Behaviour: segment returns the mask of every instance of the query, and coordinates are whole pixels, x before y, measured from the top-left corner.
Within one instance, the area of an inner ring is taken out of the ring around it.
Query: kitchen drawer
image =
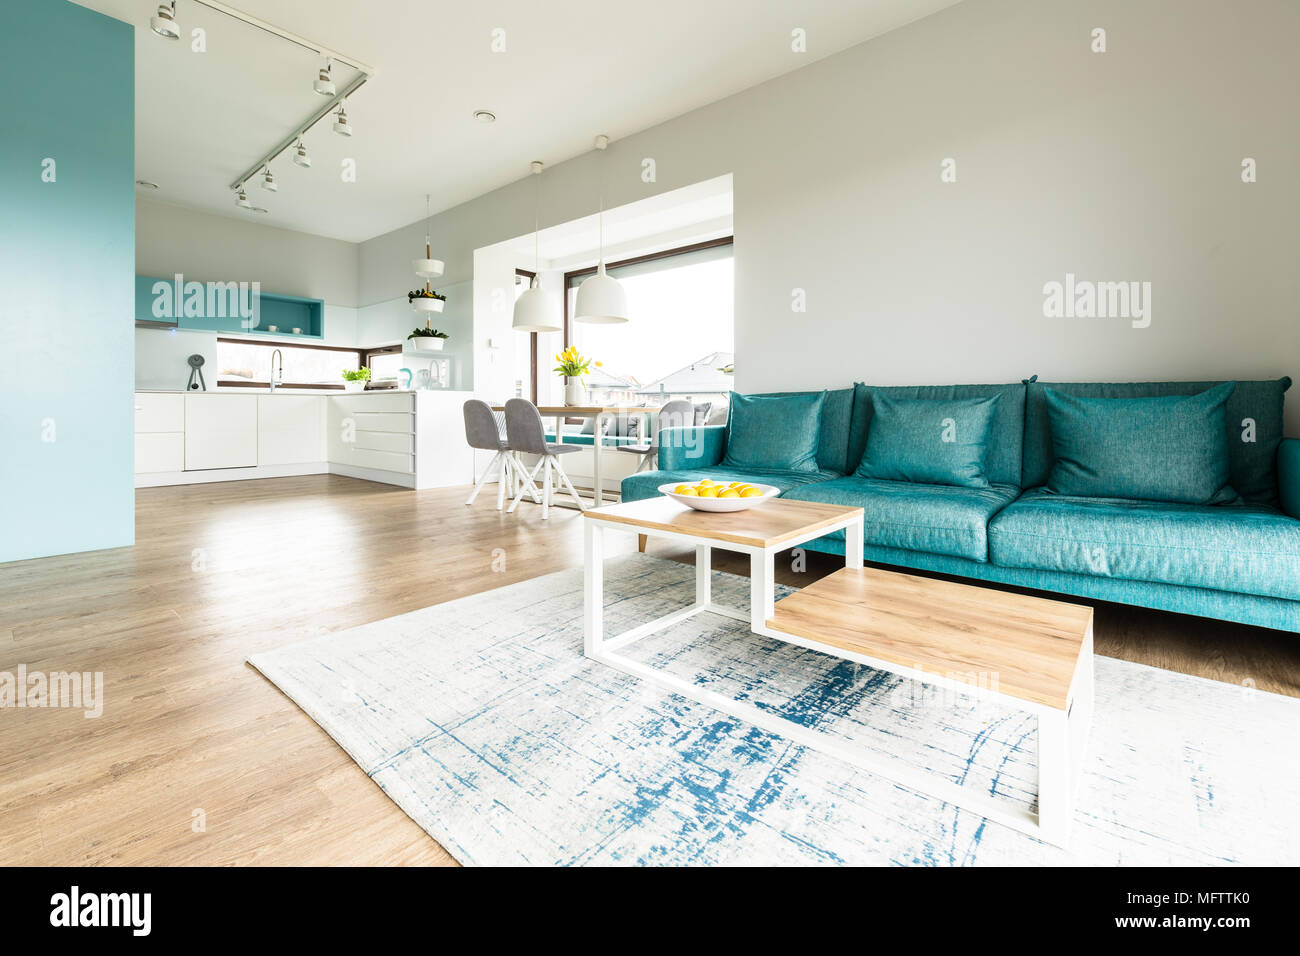
[[[408,393],[383,394],[379,393],[337,396],[331,398],[340,408],[352,413],[358,412],[373,413],[410,413],[413,409],[412,395]]]
[[[355,435],[354,446],[360,449],[407,454],[413,453],[413,438],[409,433],[366,431],[358,430]]]
[[[186,395],[185,470],[202,470],[243,467],[255,467],[258,463],[258,396],[207,393]]]
[[[136,433],[182,433],[185,428],[185,393],[147,393],[137,392],[134,396]]]
[[[348,411],[344,413],[344,419],[350,419],[354,422],[356,432],[384,432],[410,434],[413,426],[413,416],[409,413],[380,413]]]
[[[166,472],[182,472],[185,466],[185,437],[183,432],[164,433],[160,432],[136,433],[135,440],[135,473],[140,474]]]
[[[354,445],[348,448],[340,457],[339,461],[344,464],[360,467],[385,470],[407,474],[413,473],[413,455],[406,453],[390,452],[366,449]]]

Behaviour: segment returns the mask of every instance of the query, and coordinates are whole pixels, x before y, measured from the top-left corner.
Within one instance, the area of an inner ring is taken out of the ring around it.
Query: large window
[[[265,386],[269,384],[273,354],[278,348],[283,360],[283,373],[279,382],[288,387],[313,387],[332,386],[342,388],[342,370],[357,370],[361,364],[360,352],[356,350],[322,346],[307,346],[257,342],[219,337],[217,343],[217,383],[223,386]]]
[[[601,403],[660,403],[679,397],[702,403],[725,398],[730,389],[734,347],[734,288],[732,242],[729,238],[609,264],[606,271],[625,288],[631,320],[625,324],[586,324],[572,321],[578,286],[595,271],[590,269],[566,274],[565,343],[576,345],[581,353],[603,363],[587,380],[588,400]]]

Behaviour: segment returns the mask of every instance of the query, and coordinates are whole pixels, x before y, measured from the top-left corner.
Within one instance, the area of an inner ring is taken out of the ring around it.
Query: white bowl
[[[659,492],[682,504],[686,505],[696,510],[719,513],[743,511],[779,495],[780,491],[777,487],[755,482],[747,482],[752,486],[761,490],[763,495],[744,498],[701,498],[697,496],[676,494],[673,489],[682,484],[697,484],[697,482],[679,481],[659,485]]]

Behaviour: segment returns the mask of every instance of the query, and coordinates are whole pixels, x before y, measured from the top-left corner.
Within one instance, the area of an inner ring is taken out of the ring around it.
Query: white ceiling
[[[427,0],[235,0],[248,13],[376,68],[377,72],[348,105],[354,137],[337,137],[324,121],[306,138],[314,166],[305,171],[284,160],[272,168],[281,188],[274,194],[250,187],[250,198],[271,210],[256,222],[361,242],[423,217],[426,192],[436,213],[528,175],[527,162],[539,158],[551,166],[589,150],[595,133],[621,138],[886,32],[957,2],[948,0],[660,0],[651,5],[605,0],[502,0],[492,3],[432,3]],[[157,0],[78,0],[84,5],[136,25],[136,175],[161,185],[150,197],[233,217],[250,217],[235,207],[230,182],[325,102],[310,89],[319,60],[315,54],[188,0],[177,0],[182,40],[163,41],[147,27]],[[195,26],[207,30],[207,52],[191,53],[188,37]],[[791,53],[790,32],[797,26],[807,31],[808,53]],[[344,157],[356,160],[357,182],[342,183],[339,172]],[[492,29],[505,28],[506,53],[491,52]],[[471,118],[475,109],[490,109],[499,119],[487,126]],[[340,88],[349,71],[335,64]]]

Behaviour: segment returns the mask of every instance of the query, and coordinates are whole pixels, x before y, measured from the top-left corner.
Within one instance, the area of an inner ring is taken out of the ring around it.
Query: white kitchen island
[[[459,390],[378,390],[354,393],[281,388],[273,392],[232,389],[206,392],[142,391],[135,392],[135,466],[137,487],[332,473],[416,489],[472,484],[472,454],[464,439],[462,405],[473,393]]]

